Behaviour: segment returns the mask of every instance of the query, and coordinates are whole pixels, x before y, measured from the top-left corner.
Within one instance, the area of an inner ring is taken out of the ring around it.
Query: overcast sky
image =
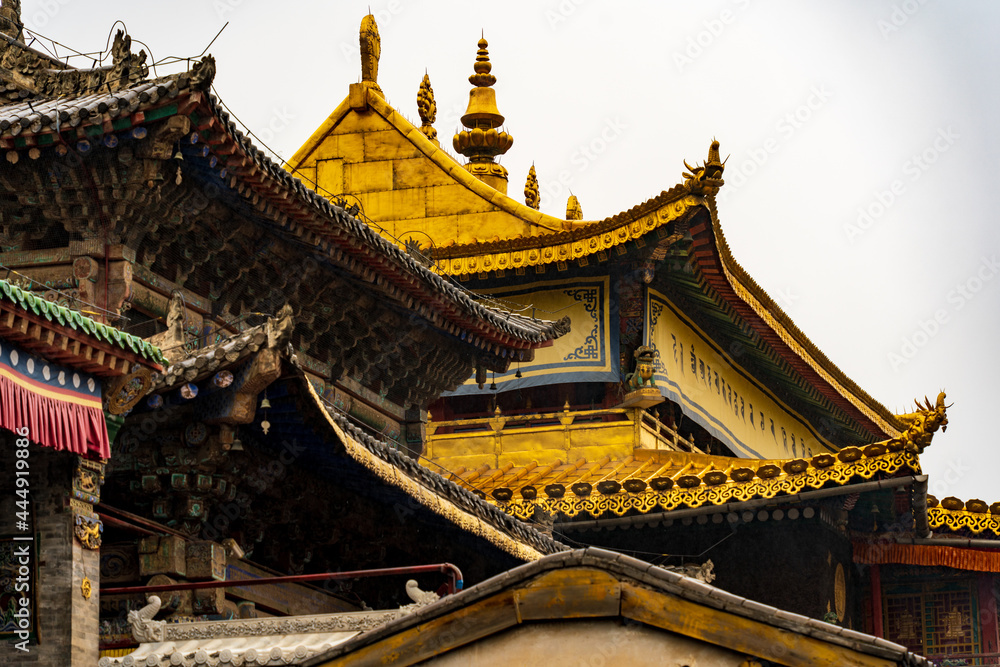
[[[829,358],[875,398],[896,411],[913,410],[912,398],[948,390],[950,426],[921,457],[934,495],[1000,501],[997,377],[1000,373],[1000,234],[997,230],[1000,90],[999,3],[982,0],[864,0],[829,2],[716,0],[694,3],[578,0],[490,3],[377,0],[362,2],[243,0],[100,1],[94,0],[23,0],[22,17],[28,27],[83,52],[102,50],[114,20],[124,20],[134,40],[145,42],[155,58],[198,55],[228,20],[229,25],[210,49],[217,59],[216,90],[234,113],[277,153],[289,158],[348,93],[348,84],[359,80],[358,27],[369,6],[378,20],[382,41],[379,81],[390,104],[415,121],[417,88],[426,68],[437,96],[439,137],[448,149],[468,99],[469,77],[481,29],[488,39],[499,108],[515,141],[503,162],[510,172],[510,194],[518,198],[532,161],[542,187],[542,211],[563,216],[569,188],[579,197],[586,219],[600,219],[629,208],[681,181],[682,160],[703,160],[713,136],[729,158],[719,204],[720,220],[735,257]]]

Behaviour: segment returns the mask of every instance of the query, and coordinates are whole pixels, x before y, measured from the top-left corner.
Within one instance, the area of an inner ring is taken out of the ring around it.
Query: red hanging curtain
[[[13,348],[8,342],[0,344],[0,427],[13,431],[27,427],[29,441],[57,450],[106,459],[110,458],[110,446],[102,407],[100,383],[89,375],[54,365]]]
[[[867,543],[853,542],[854,562],[869,564],[898,564],[947,567],[963,570],[1000,573],[1000,552],[957,547],[930,545],[916,545],[892,543]]]

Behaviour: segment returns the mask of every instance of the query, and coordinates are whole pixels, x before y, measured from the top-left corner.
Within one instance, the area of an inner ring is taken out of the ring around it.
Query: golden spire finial
[[[371,84],[371,88],[376,91],[382,92],[377,83],[378,68],[381,49],[380,38],[377,25],[373,14],[368,14],[362,19],[359,36],[360,44],[361,66],[362,81]]]
[[[571,193],[567,201],[566,220],[583,220],[582,208],[576,196]]]
[[[420,129],[430,140],[434,141],[437,137],[437,132],[433,125],[436,119],[436,104],[433,89],[430,82],[429,76],[426,71],[419,88],[417,98],[417,106],[419,115],[422,122]]]
[[[533,163],[529,170],[524,191],[525,199],[525,204],[529,207],[536,210],[540,209],[540,197],[538,181],[534,164]]]
[[[513,139],[508,133],[496,130],[504,123],[504,118],[497,109],[495,92],[492,88],[497,78],[490,73],[492,67],[487,49],[488,43],[484,38],[478,42],[479,48],[474,66],[475,73],[468,79],[475,87],[470,90],[470,99],[466,112],[461,118],[462,124],[467,128],[454,136],[453,143],[455,150],[468,158],[470,163],[465,166],[472,174],[506,194],[507,172],[504,167],[494,162],[495,156],[505,154],[513,144]]]
[[[475,73],[469,77],[470,83],[475,86],[486,87],[492,87],[496,82],[496,77],[490,74],[492,67],[489,57],[487,40],[481,39],[478,43],[478,48],[476,60],[474,64],[474,69]]]

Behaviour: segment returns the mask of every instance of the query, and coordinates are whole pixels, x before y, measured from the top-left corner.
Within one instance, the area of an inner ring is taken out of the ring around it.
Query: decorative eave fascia
[[[645,203],[603,221],[587,223],[572,230],[543,235],[496,241],[480,244],[435,248],[432,253],[436,266],[442,273],[458,276],[482,276],[491,272],[570,263],[584,267],[592,260],[603,262],[608,260],[610,251],[623,255],[627,242],[642,243],[641,238],[654,233],[658,242],[672,236],[671,223],[688,218],[705,203],[704,197],[690,192],[683,186],[678,186]]]
[[[52,361],[72,366],[101,377],[129,375],[135,363],[157,372],[164,370],[164,359],[160,350],[147,342],[132,335],[102,324],[62,306],[48,302],[5,281],[0,281],[0,335]]]
[[[939,503],[937,499],[929,495],[927,512],[929,527],[933,529],[941,529],[953,531],[967,530],[975,534],[986,533],[990,536],[1000,537],[1000,502],[996,502],[989,506],[983,501],[975,499],[964,502],[954,497],[946,498]]]
[[[604,493],[591,483],[573,484],[555,497],[539,492],[531,499],[513,497],[513,490],[498,486],[487,490],[487,500],[509,514],[523,520],[531,520],[537,510],[570,518],[582,515],[597,518],[610,514],[622,516],[629,512],[642,514],[742,502],[757,498],[778,498],[832,485],[844,486],[861,479],[869,480],[877,475],[890,476],[902,473],[920,474],[920,465],[916,455],[902,449],[887,451],[885,444],[877,443],[862,449],[854,447],[843,448],[837,455],[821,454],[808,459],[754,461],[743,459],[729,459],[732,465],[740,465],[727,473],[714,466],[709,469],[682,475],[675,479],[665,478],[652,480],[640,491],[629,491],[619,481],[608,479],[601,482],[615,482],[603,486]],[[505,502],[496,496],[509,498]]]

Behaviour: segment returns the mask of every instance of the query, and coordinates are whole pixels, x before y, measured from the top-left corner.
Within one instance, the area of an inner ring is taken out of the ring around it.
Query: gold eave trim
[[[694,508],[746,501],[756,498],[772,499],[782,495],[793,495],[809,489],[819,489],[830,483],[840,486],[846,485],[854,478],[871,479],[877,474],[891,475],[903,470],[916,474],[921,473],[917,455],[904,450],[825,468],[813,468],[798,474],[784,474],[768,479],[756,478],[746,482],[729,482],[715,486],[700,485],[693,488],[675,487],[662,493],[648,489],[640,493],[620,492],[606,496],[596,492],[584,497],[540,498],[533,500],[489,501],[512,516],[524,520],[532,519],[537,508],[550,513],[574,517],[584,513],[596,519],[609,512],[619,517],[632,510],[642,513],[671,511],[682,507]]]
[[[1000,537],[1000,516],[987,512],[972,512],[965,510],[950,510],[939,506],[927,508],[929,527],[935,529],[943,528],[953,531],[967,529],[976,534],[985,532],[989,532]]]

